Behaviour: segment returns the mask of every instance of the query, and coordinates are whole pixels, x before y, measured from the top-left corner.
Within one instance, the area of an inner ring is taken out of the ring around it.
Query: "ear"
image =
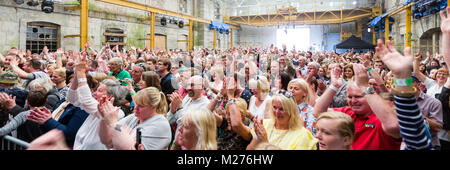
[[[345,136],[343,140],[345,146],[351,146],[353,142],[350,138],[349,136]]]

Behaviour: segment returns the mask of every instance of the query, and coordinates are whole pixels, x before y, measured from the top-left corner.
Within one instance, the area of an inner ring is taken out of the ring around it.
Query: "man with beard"
[[[202,77],[198,75],[195,75],[188,80],[186,89],[189,94],[183,98],[177,93],[173,93],[168,95],[168,97],[171,102],[169,106],[169,111],[167,114],[167,118],[172,127],[172,131],[173,135],[177,135],[178,129],[182,123],[182,118],[186,111],[192,108],[206,108],[209,103],[209,99],[203,94],[204,87],[203,83],[204,81]]]

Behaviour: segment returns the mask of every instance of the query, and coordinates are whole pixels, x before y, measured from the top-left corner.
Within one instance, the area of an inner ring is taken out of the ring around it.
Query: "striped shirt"
[[[429,130],[427,129],[426,124],[423,118],[418,105],[415,97],[407,98],[396,96],[394,96],[394,101],[400,128],[400,134],[404,141],[406,145],[406,150],[428,150],[432,149],[432,142]]]

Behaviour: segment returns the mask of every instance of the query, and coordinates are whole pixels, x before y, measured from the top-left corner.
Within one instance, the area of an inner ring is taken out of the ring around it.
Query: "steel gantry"
[[[405,47],[411,47],[412,38],[412,5],[415,3],[413,2],[398,8],[392,10],[387,12],[387,14],[385,18],[385,43],[387,46],[387,42],[389,39],[389,33],[390,35],[389,26],[389,17],[390,17],[404,11],[406,12],[405,16],[406,18],[405,22],[406,26],[406,32]],[[375,35],[375,30],[374,33]]]
[[[297,12],[295,7],[291,7],[285,10],[280,9],[274,14],[251,15],[239,16],[228,16],[224,18],[225,23],[234,24],[239,24],[255,26],[273,26],[289,24],[306,24],[310,25],[319,24],[332,24],[343,23],[353,21],[364,18],[377,16],[381,14],[381,8],[367,8],[345,9],[336,10],[316,11],[316,10],[308,12]]]
[[[141,21],[150,20],[150,38],[142,38],[139,40],[150,40],[150,48],[154,50],[155,44],[155,27],[156,13],[158,13],[175,17],[187,19],[189,20],[189,33],[188,46],[189,50],[192,50],[194,45],[194,34],[193,23],[194,21],[203,23],[207,24],[211,24],[213,21],[205,19],[184,14],[158,8],[138,3],[125,0],[95,0],[98,1],[107,3],[121,6],[150,12],[150,18],[141,18]],[[70,7],[66,7],[66,10],[80,10],[80,35],[70,35],[76,37],[80,36],[80,46],[83,51],[84,49],[84,45],[88,40],[88,0],[80,0],[80,6]],[[240,30],[239,26],[230,25],[230,33],[232,29],[236,29]],[[232,39],[233,34],[230,34],[230,40],[232,41]],[[214,46],[215,48],[215,41]],[[231,41],[231,47],[232,43]]]

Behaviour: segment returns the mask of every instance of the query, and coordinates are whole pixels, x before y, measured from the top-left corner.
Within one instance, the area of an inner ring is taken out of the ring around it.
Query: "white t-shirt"
[[[76,135],[73,150],[107,150],[107,147],[101,143],[98,128],[99,128],[99,124],[102,119],[101,115],[98,111],[98,102],[92,96],[88,84],[80,87],[75,91],[70,88],[67,94],[67,101],[87,112],[89,115],[79,129]],[[124,117],[124,112],[121,110],[119,110],[118,120]]]
[[[260,106],[256,106],[256,97],[254,96],[251,97],[249,104],[249,111],[252,115],[257,117],[259,121],[265,119],[265,111],[267,103],[267,102],[271,100],[271,98],[268,94],[262,103]],[[253,128],[253,121],[251,121],[249,127],[252,128]]]
[[[435,98],[435,94],[440,94],[442,90],[442,87],[444,86],[439,87],[438,83],[436,83],[438,82],[427,77],[426,78],[426,79],[424,83],[424,85],[425,85],[427,89],[427,93],[426,94],[433,97],[434,98]]]

